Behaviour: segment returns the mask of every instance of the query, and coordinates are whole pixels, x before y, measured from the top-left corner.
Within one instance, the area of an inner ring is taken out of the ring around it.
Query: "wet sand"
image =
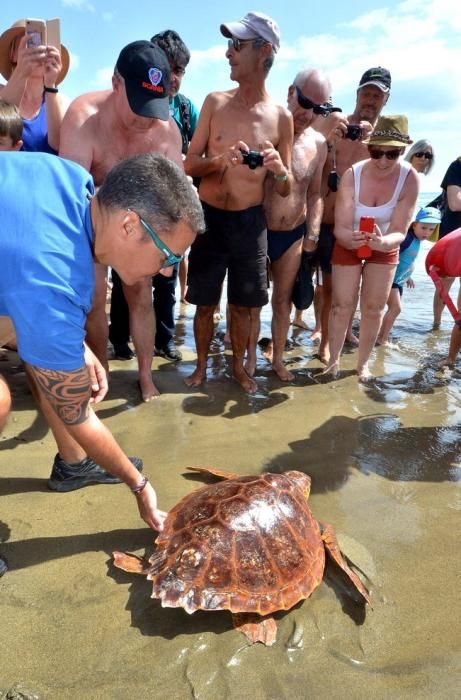
[[[363,573],[373,600],[373,611],[358,604],[332,565],[311,598],[285,614],[278,614],[278,637],[274,647],[249,646],[226,612],[187,614],[181,610],[162,609],[150,596],[149,581],[114,569],[110,561],[113,549],[150,553],[154,534],[139,520],[134,499],[124,485],[88,487],[70,494],[53,494],[45,488],[55,447],[42,419],[38,416],[14,352],[0,367],[8,376],[14,393],[14,410],[0,440],[1,466],[0,552],[8,561],[9,571],[0,581],[0,695],[19,682],[42,699],[198,698],[202,700],[365,698],[456,698],[460,688],[459,539],[461,426],[459,416],[461,373],[441,374],[434,369],[447,345],[451,323],[446,316],[441,331],[430,333],[432,287],[419,270],[416,292],[404,292],[404,311],[395,328],[400,350],[377,349],[370,367],[378,379],[362,387],[353,374],[355,352],[344,354],[342,377],[326,384],[319,381],[321,366],[307,332],[293,330],[293,348],[287,355],[297,378],[289,385],[281,384],[259,354],[257,377],[259,392],[248,398],[230,378],[229,354],[223,354],[222,321],[213,344],[209,382],[200,390],[187,390],[182,380],[193,369],[192,308],[181,307],[188,320],[179,324],[179,340],[185,360],[178,365],[154,359],[155,380],[163,394],[158,401],[142,405],[137,392],[135,362],[111,362],[111,391],[98,412],[129,454],[141,455],[165,510],[202,482],[183,474],[188,465],[211,465],[243,474],[300,469],[311,475],[313,483],[310,506],[318,519],[333,524],[346,554]],[[269,335],[269,308],[264,311],[262,335]]]

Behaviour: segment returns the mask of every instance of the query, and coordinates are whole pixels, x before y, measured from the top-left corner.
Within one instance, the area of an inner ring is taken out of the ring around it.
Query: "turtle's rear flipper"
[[[210,474],[223,479],[229,479],[236,478],[240,475],[223,470],[218,469],[211,467],[187,467],[187,469],[192,471],[206,474]]]
[[[321,524],[321,536],[329,555],[345,573],[370,606],[371,606],[371,601],[367,590],[356,573],[350,568],[340,550],[338,542],[332,526],[328,524]]]
[[[277,628],[275,620],[271,617],[262,617],[256,614],[238,613],[240,614],[233,614],[232,617],[234,627],[244,634],[252,644],[260,642],[267,646],[271,646],[275,643],[276,639]]]
[[[135,555],[115,551],[113,554],[113,562],[116,567],[130,573],[147,574],[150,568],[149,562]]]

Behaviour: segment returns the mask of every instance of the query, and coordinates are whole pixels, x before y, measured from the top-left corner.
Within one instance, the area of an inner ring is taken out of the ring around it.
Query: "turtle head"
[[[311,484],[311,478],[306,474],[301,471],[291,471],[285,472],[285,476],[289,478],[296,486],[302,490],[304,495],[307,501],[310,494]]]

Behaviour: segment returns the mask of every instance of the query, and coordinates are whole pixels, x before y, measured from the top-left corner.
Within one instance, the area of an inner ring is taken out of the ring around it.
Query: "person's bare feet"
[[[310,340],[315,343],[320,342],[321,342],[321,330],[317,329],[314,329],[312,333],[311,332]]]
[[[306,322],[302,319],[302,316],[300,317],[295,316],[291,322],[291,325],[300,328],[304,330],[310,330],[310,328]]]
[[[262,351],[263,356],[268,362],[272,363],[273,359],[273,344],[271,340]]]
[[[295,378],[293,373],[288,370],[282,363],[272,363],[272,368],[277,375],[281,381],[291,381]]]
[[[440,361],[437,366],[439,370],[447,369],[453,369],[453,368],[455,364],[455,360],[453,360],[449,357],[447,357]]]
[[[369,364],[365,364],[362,368],[357,368],[358,380],[360,382],[365,382],[369,381],[372,377],[372,375],[369,370],[368,365]]]
[[[152,380],[151,376],[143,376],[139,375],[138,379],[138,383],[142,398],[143,402],[148,402],[155,399],[159,398],[160,392],[155,385]]]
[[[330,376],[333,378],[337,378],[339,375],[339,363],[335,362],[337,363],[333,363],[326,367],[326,369],[320,374],[323,376]]]
[[[242,387],[246,392],[252,394],[256,393],[258,387],[256,383],[247,373],[243,367],[239,369],[234,368],[233,374],[234,378]]]
[[[359,344],[359,339],[351,332],[346,334],[345,342],[352,346],[358,346]]]
[[[253,353],[248,353],[247,351],[247,357],[244,364],[244,368],[249,377],[253,377],[255,373],[256,369],[256,355]]]
[[[201,385],[206,379],[206,370],[202,370],[201,368],[197,367],[193,373],[189,376],[184,379],[184,383],[189,387],[197,387]]]

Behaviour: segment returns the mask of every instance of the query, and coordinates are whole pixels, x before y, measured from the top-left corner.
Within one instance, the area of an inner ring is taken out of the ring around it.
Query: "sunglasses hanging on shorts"
[[[430,152],[418,152],[413,154],[413,157],[421,158],[425,157],[424,158],[428,160],[432,160],[433,158],[433,154]]]
[[[383,151],[375,149],[369,148],[369,154],[371,158],[376,160],[380,159],[385,156],[387,160],[397,160],[400,155],[400,150],[398,149]]]

